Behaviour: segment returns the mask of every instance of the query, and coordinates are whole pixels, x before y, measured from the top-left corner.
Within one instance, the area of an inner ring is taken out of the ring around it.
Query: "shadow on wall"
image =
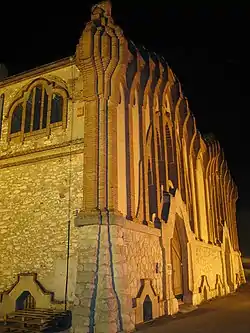
[[[243,257],[242,260],[244,270],[246,279],[248,281],[250,281],[250,257]]]

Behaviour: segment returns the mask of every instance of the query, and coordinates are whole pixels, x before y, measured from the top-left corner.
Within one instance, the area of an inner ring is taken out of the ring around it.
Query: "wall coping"
[[[159,237],[161,237],[161,230],[151,227],[141,224],[133,222],[126,220],[124,227],[126,229],[135,231],[152,235]]]

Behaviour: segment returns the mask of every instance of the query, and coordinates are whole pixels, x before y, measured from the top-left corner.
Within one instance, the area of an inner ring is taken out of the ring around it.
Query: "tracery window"
[[[9,136],[14,137],[22,135],[26,136],[48,131],[50,128],[60,126],[66,127],[67,94],[65,89],[57,86],[54,81],[50,83],[46,80],[37,80],[32,83],[26,92],[24,92],[20,98],[12,104],[10,111],[10,117]]]

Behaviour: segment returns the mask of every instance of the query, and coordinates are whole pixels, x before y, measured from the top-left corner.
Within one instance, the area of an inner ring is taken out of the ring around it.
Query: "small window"
[[[12,134],[16,133],[21,131],[22,119],[23,108],[22,104],[18,104],[15,108],[13,114],[12,114],[11,131]]]
[[[26,108],[25,125],[25,130],[24,128],[25,133],[30,132],[31,122],[32,108],[33,92],[33,90],[30,94],[29,98],[26,103]]]
[[[51,115],[51,122],[52,124],[58,122],[62,121],[63,105],[63,97],[58,94],[53,94],[52,100]]]
[[[35,90],[35,95],[34,112],[33,127],[33,131],[39,130],[40,128],[41,109],[42,97],[42,87],[38,86]]]
[[[46,128],[47,121],[48,107],[48,95],[45,89],[44,98],[43,114],[42,127],[42,128]]]

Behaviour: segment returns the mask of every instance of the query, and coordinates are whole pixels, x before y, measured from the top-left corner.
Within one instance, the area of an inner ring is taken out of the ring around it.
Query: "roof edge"
[[[8,77],[7,77],[1,81],[0,82],[0,89],[10,84],[11,84],[22,81],[26,79],[31,78],[38,75],[42,73],[46,73],[55,69],[58,69],[65,66],[66,65],[74,64],[75,62],[75,56],[71,56],[46,64],[42,65],[33,69]]]

